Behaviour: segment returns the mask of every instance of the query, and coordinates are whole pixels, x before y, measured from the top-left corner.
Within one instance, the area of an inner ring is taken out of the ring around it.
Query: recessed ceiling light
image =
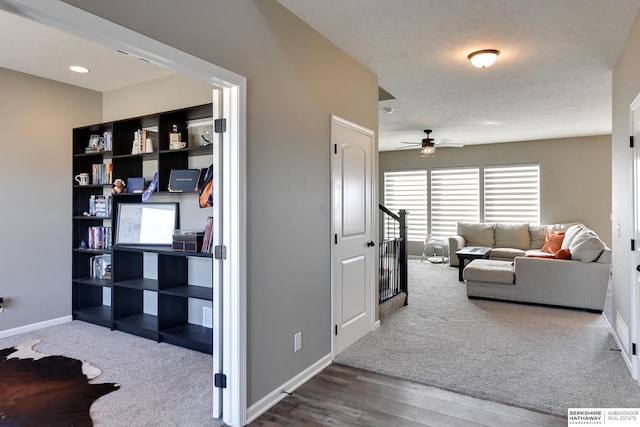
[[[88,73],[91,71],[87,68],[82,66],[74,65],[69,67],[70,70],[77,73]]]

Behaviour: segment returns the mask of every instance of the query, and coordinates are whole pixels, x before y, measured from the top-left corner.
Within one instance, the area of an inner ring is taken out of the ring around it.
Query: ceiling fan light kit
[[[400,142],[401,144],[414,145],[420,145],[420,153],[421,157],[428,157],[435,156],[436,150],[439,147],[462,147],[465,145],[461,143],[456,143],[451,141],[447,139],[435,139],[430,137],[431,129],[425,129],[424,132],[428,136],[420,142]]]
[[[468,58],[475,67],[480,68],[485,68],[489,67],[495,63],[500,52],[498,50],[490,49],[484,49],[472,53],[468,55]]]
[[[435,156],[436,150],[435,146],[431,145],[426,145],[421,148],[421,149],[420,153],[421,157],[426,157]]]
[[[421,148],[421,152],[420,150],[421,157],[435,156],[436,149],[435,144],[435,140],[430,137],[431,129],[426,129],[423,131],[427,134],[427,138],[422,139]]]

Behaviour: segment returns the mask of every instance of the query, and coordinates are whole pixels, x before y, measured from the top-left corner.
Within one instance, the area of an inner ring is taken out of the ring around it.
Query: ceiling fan
[[[436,140],[430,137],[431,129],[425,129],[424,131],[427,136],[420,142],[399,142],[402,144],[421,146],[421,157],[434,156],[436,151],[436,147],[462,147],[465,145],[461,143],[455,143],[450,140],[446,139],[442,139]],[[395,149],[403,149],[406,147],[399,147]]]

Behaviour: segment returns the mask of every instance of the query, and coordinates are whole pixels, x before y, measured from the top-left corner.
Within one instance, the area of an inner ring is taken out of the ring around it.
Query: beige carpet
[[[160,343],[121,332],[79,321],[5,338],[0,340],[0,348],[12,347],[29,340],[41,340],[33,349],[51,355],[62,355],[85,361],[101,368],[103,372],[95,381],[99,383],[108,382],[119,384],[120,389],[98,399],[90,408],[95,427],[133,427],[142,426],[167,427],[171,426],[190,427],[213,427],[225,425],[222,421],[212,418],[212,359],[209,355],[164,343]]]
[[[409,304],[386,318],[378,330],[366,336],[340,354],[335,362],[403,378],[481,398],[549,413],[566,416],[568,407],[640,407],[640,387],[630,376],[602,315],[579,311],[491,301],[467,300],[464,284],[457,279],[457,268],[409,260]]]

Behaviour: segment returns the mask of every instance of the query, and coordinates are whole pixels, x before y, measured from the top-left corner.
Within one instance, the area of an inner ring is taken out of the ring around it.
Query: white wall
[[[633,209],[631,156],[632,152],[629,147],[630,123],[630,104],[640,92],[640,16],[637,15],[617,62],[613,72],[613,113],[612,154],[613,224],[612,260],[613,270],[612,280],[613,296],[614,330],[619,330],[620,326],[615,318],[618,313],[626,327],[630,329],[634,321],[639,323],[639,319],[632,319],[631,301],[636,262],[630,247],[630,241],[634,238],[632,216]],[[626,352],[628,359],[631,355],[629,347]],[[617,233],[618,224],[621,232]]]
[[[2,243],[0,295],[9,299],[7,309],[0,314],[0,332],[40,322],[49,321],[71,315],[71,248],[72,128],[102,120],[102,94],[0,68],[0,91],[2,98],[0,105],[0,182],[5,183],[0,210],[0,239]]]
[[[106,122],[121,119],[177,109],[211,103],[213,86],[207,83],[176,74],[143,83],[105,92],[103,96],[103,116],[102,121]]]

